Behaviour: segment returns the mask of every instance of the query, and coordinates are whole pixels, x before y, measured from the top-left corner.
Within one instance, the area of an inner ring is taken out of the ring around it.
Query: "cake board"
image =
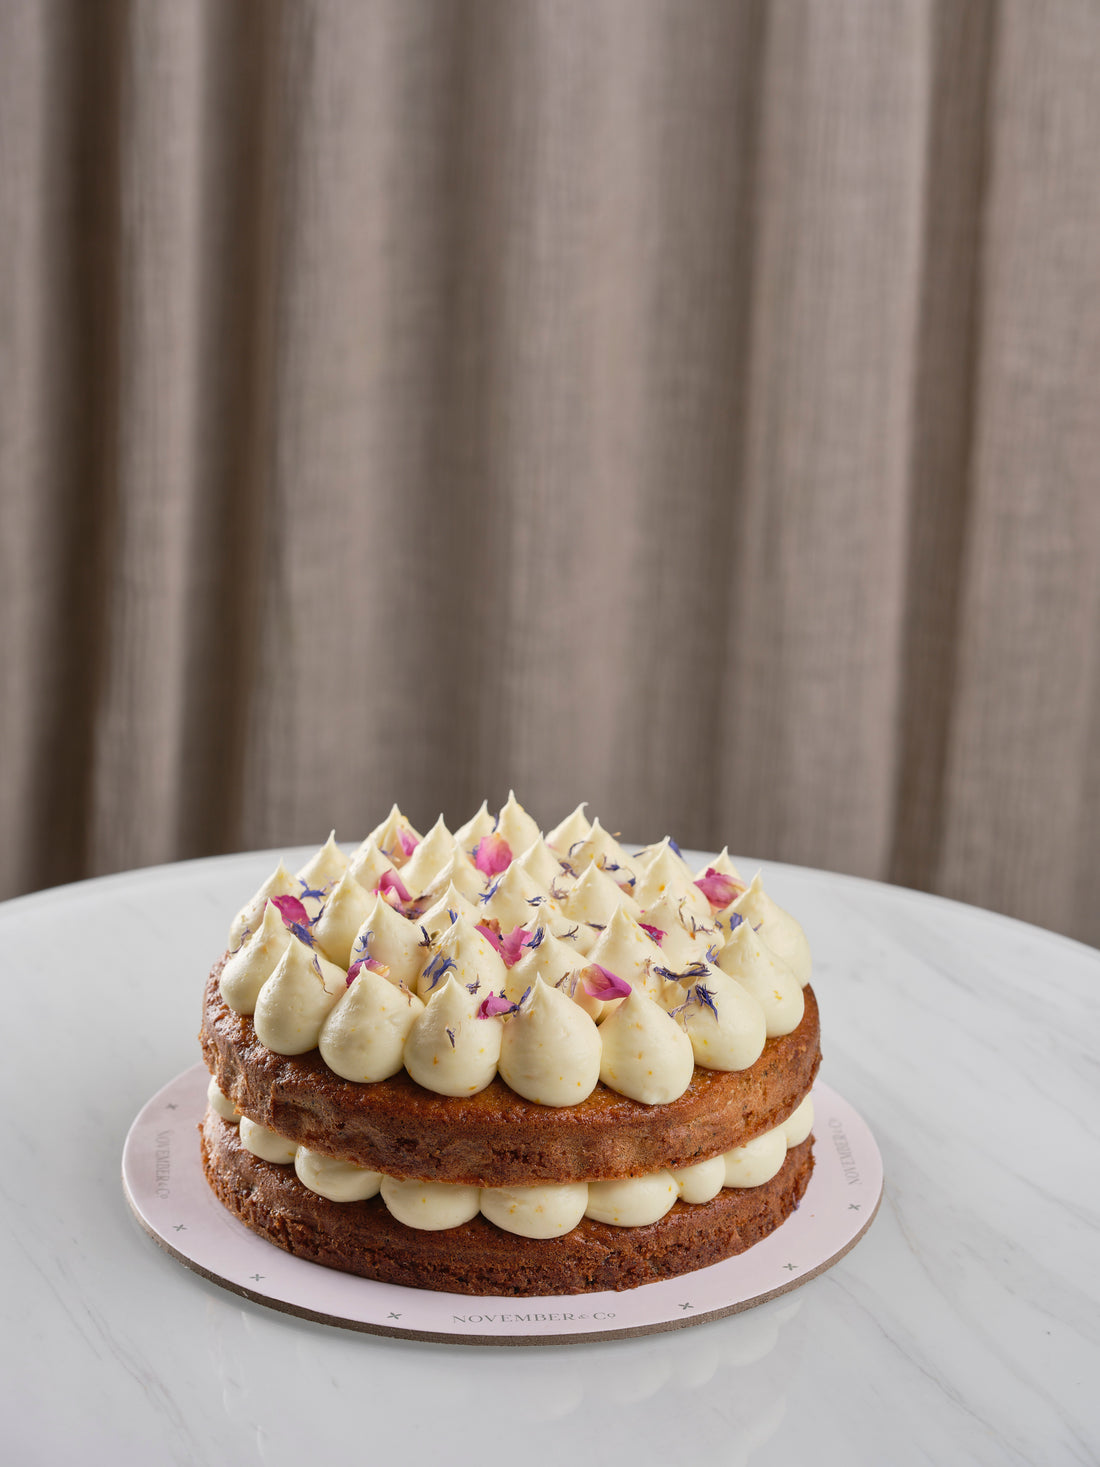
[[[821,1081],[814,1085],[815,1171],[799,1207],[778,1229],[749,1250],[707,1268],[631,1290],[532,1298],[457,1295],[382,1283],[329,1269],[289,1254],[250,1231],[221,1205],[207,1184],[200,1161],[197,1127],[205,1108],[209,1074],[201,1062],[175,1078],[148,1101],[132,1123],[121,1158],[124,1193],[139,1223],[165,1251],[196,1273],[245,1298],[292,1315],[353,1330],[408,1339],[461,1344],[552,1344],[621,1338],[683,1328],[749,1308],[804,1284],[841,1259],[870,1226],[882,1198],[882,1160],[868,1125],[849,1103]]]

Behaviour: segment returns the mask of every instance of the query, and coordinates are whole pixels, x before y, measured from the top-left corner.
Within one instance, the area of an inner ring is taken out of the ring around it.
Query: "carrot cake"
[[[818,1013],[805,934],[765,892],[759,874],[746,884],[725,852],[694,873],[671,838],[632,854],[580,807],[545,835],[513,795],[495,817],[485,806],[453,834],[440,818],[422,837],[397,808],[348,856],[333,837],[294,875],[281,864],[238,914],[205,989],[201,1043],[211,1078],[201,1136],[204,1170],[215,1193],[246,1225],[292,1253],[365,1277],[458,1293],[544,1295],[629,1288],[707,1265],[753,1246],[796,1208],[813,1171],[811,1086],[820,1061]]]

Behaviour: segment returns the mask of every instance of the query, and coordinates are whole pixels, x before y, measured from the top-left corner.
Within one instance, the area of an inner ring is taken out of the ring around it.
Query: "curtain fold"
[[[397,797],[417,822],[517,793],[546,824],[584,797],[617,830],[860,873],[943,892],[1100,943],[1097,812],[1100,795],[1100,169],[1100,16],[1093,6],[938,0],[596,0],[298,0],[294,4],[44,0],[0,9],[0,609],[3,617],[0,893],[205,852],[363,834]]]

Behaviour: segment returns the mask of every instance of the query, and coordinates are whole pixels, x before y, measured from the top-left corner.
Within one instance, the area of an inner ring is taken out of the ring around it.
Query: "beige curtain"
[[[205,852],[363,834],[396,797],[418,822],[517,793],[547,823],[584,796],[609,824],[639,841],[661,835],[927,887],[1100,942],[1100,575],[1100,12],[1095,4],[930,0],[365,0],[73,2],[0,5],[0,408],[3,892]]]

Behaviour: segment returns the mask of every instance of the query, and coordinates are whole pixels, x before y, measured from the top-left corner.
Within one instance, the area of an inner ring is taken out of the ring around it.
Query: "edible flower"
[[[499,1016],[513,1012],[518,1007],[505,998],[495,993],[491,993],[482,1001],[477,1010],[477,1018],[484,1019]]]
[[[269,898],[270,902],[277,907],[285,923],[289,927],[295,924],[308,925],[310,921],[308,913],[301,900],[291,895],[280,895]]]
[[[269,901],[277,907],[287,928],[301,941],[310,948],[314,947],[314,939],[310,929],[311,920],[302,902],[297,898],[290,895],[281,895],[269,898]]]
[[[358,959],[352,963],[348,969],[346,983],[349,988],[361,970],[365,969],[387,978],[390,970],[388,965],[368,956]]]
[[[394,870],[384,872],[375,890],[392,906],[396,909],[400,903],[409,903],[413,900],[411,894],[399,876]]]
[[[696,880],[694,884],[703,892],[712,908],[719,909],[726,907],[739,895],[745,891],[744,885],[731,876],[721,872],[712,867],[708,867],[704,876]]]
[[[453,959],[447,957],[439,951],[424,970],[424,977],[430,980],[429,989],[434,988],[448,970],[453,969],[457,972],[457,965]]]
[[[666,935],[665,931],[649,924],[643,923],[639,923],[642,929],[654,943],[660,945]]]
[[[486,938],[498,953],[503,954],[503,942],[499,929],[499,923],[495,922],[491,925],[487,922],[477,924],[476,930]]]
[[[508,935],[501,935],[498,923],[496,929],[486,923],[477,925],[477,929],[491,944],[503,959],[507,967],[511,968],[519,961],[524,947],[538,945],[533,934],[518,924]]]
[[[603,1001],[607,1001],[628,997],[632,991],[631,985],[602,965],[598,964],[591,964],[582,969],[583,990],[590,997]]]
[[[410,857],[417,848],[419,841],[414,837],[410,831],[404,828],[398,828],[398,839],[404,854],[406,858]]]
[[[505,838],[497,833],[493,833],[482,838],[474,849],[474,865],[485,875],[491,877],[498,875],[507,869],[513,858],[511,849]]]
[[[659,966],[654,968],[654,972],[669,981],[682,982],[686,979],[705,977],[708,971],[706,963],[700,960],[691,963],[684,969],[680,971],[675,971],[668,968]]]

